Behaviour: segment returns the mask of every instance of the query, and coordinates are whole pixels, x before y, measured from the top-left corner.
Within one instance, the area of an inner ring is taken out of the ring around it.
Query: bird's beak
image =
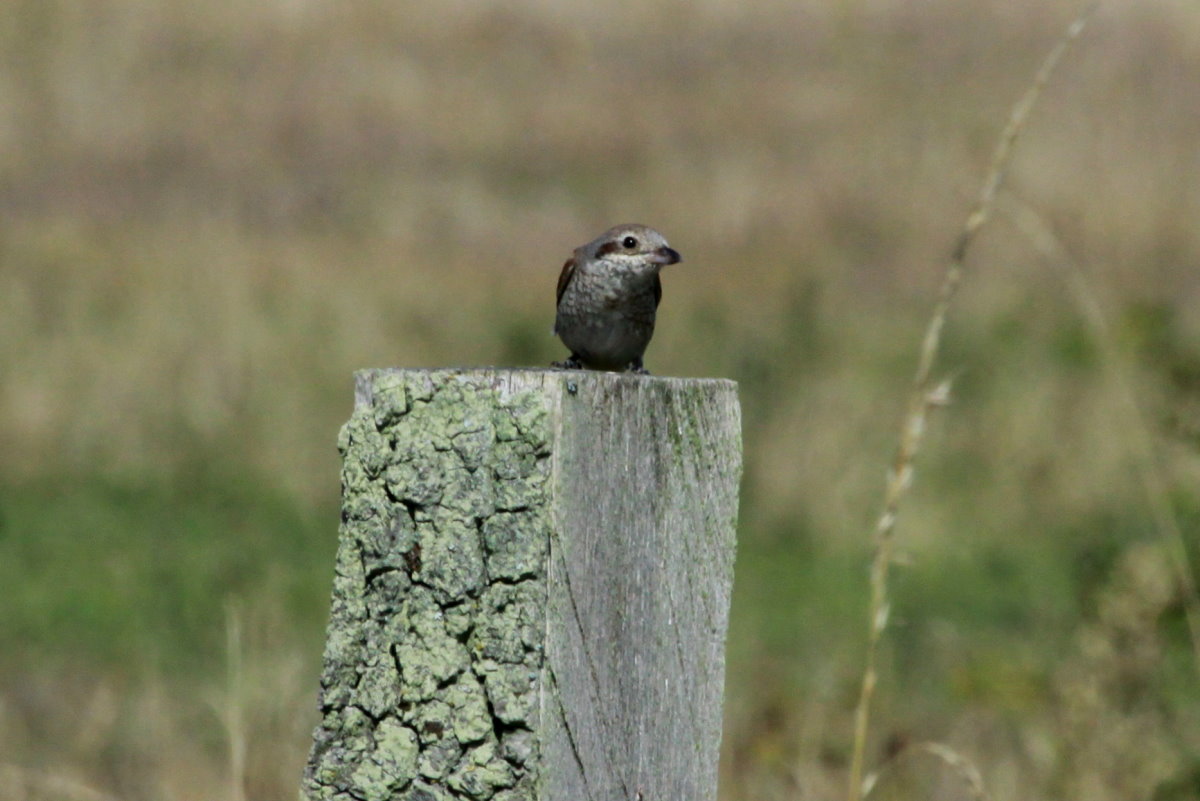
[[[679,253],[670,247],[664,246],[653,252],[652,259],[655,263],[662,265],[667,265],[679,263],[682,259]]]

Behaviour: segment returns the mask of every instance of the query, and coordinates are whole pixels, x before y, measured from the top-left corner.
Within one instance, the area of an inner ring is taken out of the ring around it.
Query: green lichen
[[[402,801],[452,801],[454,798],[446,789],[437,784],[416,781],[407,793],[402,796]]]
[[[478,594],[486,582],[483,553],[477,526],[473,519],[440,515],[433,526],[421,526],[421,567],[413,579],[432,589],[441,604],[456,602]]]
[[[358,407],[339,433],[338,446],[342,456],[343,510],[321,694],[323,717],[305,775],[306,797],[334,801],[447,801],[464,797],[481,801],[523,801],[533,797],[539,752],[534,730],[543,648],[546,558],[549,534],[547,499],[549,420],[541,393],[499,394],[488,376],[452,371],[378,371],[358,374]]]
[[[488,574],[494,579],[505,579],[516,580],[535,576],[543,569],[549,537],[549,530],[544,516],[531,511],[502,512],[496,513],[486,520],[481,527],[484,547],[487,553],[486,564]]]
[[[465,638],[472,628],[475,614],[478,608],[476,601],[469,599],[464,603],[459,605],[446,607],[444,611],[444,622],[448,633],[459,639]]]
[[[373,385],[372,407],[375,425],[381,431],[385,431],[392,427],[409,410],[408,397],[403,376],[397,373],[383,372],[376,375]]]
[[[418,752],[416,733],[391,719],[385,719],[375,729],[374,744],[365,754],[349,779],[355,796],[367,801],[387,801],[393,797],[395,792],[402,789],[414,778]]]
[[[418,766],[418,772],[422,777],[432,780],[441,780],[445,779],[461,759],[463,752],[462,746],[454,736],[447,736],[427,745],[423,745]]]
[[[451,725],[454,736],[461,744],[469,744],[484,741],[493,731],[493,724],[483,687],[473,675],[468,673],[464,675],[444,692],[443,697],[451,709]]]
[[[410,702],[429,700],[436,696],[440,686],[467,668],[469,656],[466,647],[447,632],[442,622],[443,613],[432,592],[421,587],[414,587],[402,613],[407,626],[396,642],[392,643],[400,673],[401,694],[404,700]],[[388,643],[380,643],[379,647],[388,652]]]
[[[545,594],[532,582],[513,585],[498,583],[490,585],[481,598],[482,613],[467,642],[476,659],[515,664],[525,663],[528,651],[526,640],[530,635],[540,637],[539,624],[545,618],[541,604]]]
[[[456,464],[447,466],[444,476],[443,493],[438,505],[443,511],[451,513],[458,520],[483,519],[491,515],[496,510],[496,481],[493,471],[489,469],[468,469]]]
[[[509,763],[519,767],[529,766],[536,754],[536,739],[532,731],[525,729],[516,729],[506,732],[503,736],[501,746],[501,754]]]
[[[506,664],[484,659],[476,669],[484,677],[486,692],[496,718],[506,724],[532,725],[537,703],[537,688],[538,672],[523,664]]]
[[[369,663],[361,668],[359,681],[352,694],[351,702],[373,718],[379,718],[391,713],[398,705],[401,696],[400,679],[394,663],[385,651],[384,655],[372,654]]]
[[[487,742],[469,751],[448,781],[450,788],[478,800],[491,798],[497,789],[511,788],[517,779],[510,765],[497,754],[494,743]]]
[[[390,464],[386,470],[386,489],[390,496],[404,502],[424,507],[437,505],[441,499],[446,473],[441,456],[429,454],[417,459]]]

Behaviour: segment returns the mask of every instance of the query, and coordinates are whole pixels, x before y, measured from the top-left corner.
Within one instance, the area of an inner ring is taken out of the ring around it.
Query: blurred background
[[[338,519],[337,428],[351,413],[353,369],[378,366],[543,365],[565,353],[550,333],[557,271],[572,249],[618,221],[659,227],[686,259],[666,273],[659,327],[646,364],[659,375],[732,377],[742,386],[746,463],[729,662],[721,799],[843,798],[866,632],[870,540],[924,328],[944,269],[1012,106],[1080,6],[1060,0],[763,0],[354,2],[322,0],[9,0],[0,27],[0,798],[13,799],[293,799],[310,742]],[[992,798],[1187,799],[1200,797],[1200,672],[1183,614],[1179,551],[1196,553],[1200,495],[1200,18],[1191,2],[1105,2],[1052,80],[1020,139],[998,213],[977,239],[947,329],[941,372],[954,376],[954,404],[934,415],[897,533],[900,552],[868,756],[884,769],[874,797],[971,798],[960,774],[904,746],[941,740],[976,765]]]

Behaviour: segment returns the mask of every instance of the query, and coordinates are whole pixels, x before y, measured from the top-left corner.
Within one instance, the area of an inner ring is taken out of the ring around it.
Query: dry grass
[[[81,664],[72,672],[54,671],[5,677],[0,733],[8,763],[0,767],[0,798],[35,801],[152,798],[195,800],[294,797],[315,720],[313,677],[317,675],[317,656],[297,653],[295,642],[280,642],[275,631],[284,625],[282,609],[266,606],[231,615],[225,623],[229,636],[228,672],[207,678],[164,676],[130,664],[124,673],[110,670],[98,673]]]
[[[896,525],[902,499],[912,487],[917,455],[931,411],[949,402],[952,381],[946,378],[939,384],[933,373],[942,345],[943,329],[960,284],[969,249],[995,208],[996,196],[1011,165],[1013,147],[1044,87],[1070,43],[1078,36],[1095,8],[1093,4],[1074,20],[1043,61],[1031,85],[1016,104],[1000,136],[978,199],[967,218],[944,275],[935,307],[921,344],[912,392],[901,428],[897,452],[888,474],[882,512],[874,530],[866,664],[855,714],[855,734],[852,748],[847,799],[858,801],[869,791],[864,775],[866,741],[873,696],[878,679],[877,662],[880,639],[890,618],[891,604],[887,583],[894,557]],[[945,759],[951,766],[966,766],[975,797],[986,797],[976,768],[965,758],[940,744],[926,744],[926,750]]]
[[[665,231],[687,260],[666,278],[662,320],[648,363],[659,374],[727,375],[742,382],[748,473],[731,653],[723,799],[839,798],[847,776],[859,666],[865,530],[898,414],[894,391],[909,377],[912,343],[1000,126],[1075,2],[734,2],[442,4],[123,0],[15,0],[0,28],[0,442],[2,486],[176,477],[184,489],[195,471],[253,476],[313,511],[336,503],[334,433],[350,407],[349,372],[368,365],[542,364],[560,355],[549,333],[551,285],[568,250],[617,220],[639,219]],[[922,479],[905,501],[904,570],[894,577],[891,639],[880,653],[880,689],[867,747],[873,763],[901,744],[939,741],[970,757],[995,801],[1072,793],[1108,752],[1129,752],[1138,786],[1196,798],[1195,671],[1179,676],[1173,606],[1138,619],[1162,649],[1115,672],[1072,642],[1103,622],[1101,588],[1157,526],[1138,472],[1138,439],[1147,439],[1184,550],[1194,551],[1200,420],[1200,191],[1195,154],[1200,108],[1190,101],[1200,69],[1200,22],[1189,3],[1106,3],[1030,118],[1006,182],[1087,274],[1108,315],[1107,342],[1098,341],[1076,299],[1028,237],[1001,223],[981,228],[970,259],[986,266],[961,287],[942,363],[957,376],[954,411],[929,430]],[[318,627],[265,594],[243,599],[240,680],[213,673],[162,675],[152,654],[98,667],[64,641],[60,666],[0,674],[4,797],[292,798],[312,721]],[[928,760],[905,760],[872,792],[962,798],[962,781]],[[1064,752],[1083,713],[1119,720],[1132,687],[1143,694],[1132,725]],[[118,542],[102,561],[115,577],[156,550],[156,542]],[[1112,376],[1116,367],[1148,423],[1134,427]],[[20,663],[21,642],[3,642],[10,664]],[[1087,708],[1064,685],[1093,688]],[[21,542],[0,520],[0,548]]]

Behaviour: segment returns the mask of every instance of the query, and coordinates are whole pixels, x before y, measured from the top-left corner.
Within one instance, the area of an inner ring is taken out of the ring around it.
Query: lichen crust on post
[[[549,418],[543,393],[510,390],[498,372],[496,382],[479,381],[479,372],[370,370],[357,373],[356,409],[338,436],[342,458],[343,507],[320,699],[321,718],[304,776],[305,798],[353,801],[472,799],[479,801],[513,801],[535,797],[539,686],[543,661],[548,520]]]

